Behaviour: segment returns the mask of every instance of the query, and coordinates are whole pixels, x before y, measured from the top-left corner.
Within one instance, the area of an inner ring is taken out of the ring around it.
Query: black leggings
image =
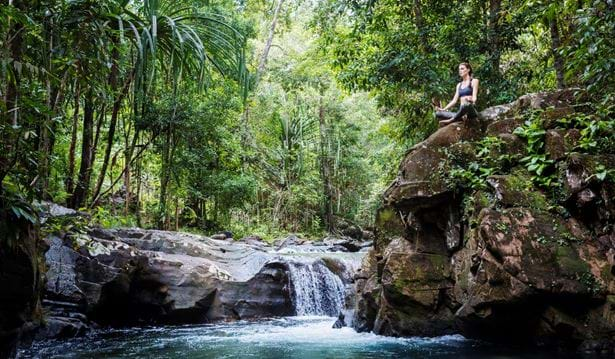
[[[437,111],[435,115],[437,119],[442,120],[451,120],[451,122],[457,121],[461,119],[465,114],[469,118],[475,118],[479,116],[475,108],[474,104],[468,103],[470,104],[465,104],[461,105],[459,109],[456,113],[448,111]]]

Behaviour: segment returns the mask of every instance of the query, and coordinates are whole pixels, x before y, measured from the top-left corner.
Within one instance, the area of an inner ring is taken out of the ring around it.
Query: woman
[[[464,62],[459,65],[459,75],[463,80],[457,84],[456,91],[453,100],[443,108],[441,108],[435,104],[436,110],[436,118],[440,119],[440,127],[459,120],[465,115],[469,118],[474,118],[478,116],[477,112],[474,106],[477,99],[479,80],[472,77],[472,66],[468,63]],[[447,111],[448,109],[454,106],[459,100],[462,104],[456,113]]]

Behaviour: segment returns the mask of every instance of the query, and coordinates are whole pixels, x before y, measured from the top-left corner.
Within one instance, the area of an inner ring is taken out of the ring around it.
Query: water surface
[[[466,339],[457,335],[432,338],[396,338],[380,336],[370,333],[356,333],[352,328],[332,329],[333,317],[293,317],[256,321],[243,321],[208,325],[98,331],[87,337],[63,341],[37,342],[32,348],[20,352],[19,358],[193,358],[294,358],[309,359],[330,358],[334,359],[355,358],[494,358],[502,359],[515,358],[563,358],[556,354],[519,352]]]

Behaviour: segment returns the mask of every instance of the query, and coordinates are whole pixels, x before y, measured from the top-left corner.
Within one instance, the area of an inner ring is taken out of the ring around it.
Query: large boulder
[[[182,233],[135,229],[102,230],[95,229],[86,234],[72,234],[61,237],[52,235],[46,238],[49,248],[45,256],[47,267],[45,296],[52,309],[56,303],[73,308],[68,317],[85,318],[83,325],[90,325],[90,321],[100,324],[116,326],[163,323],[178,324],[292,315],[294,310],[289,288],[288,268],[282,263],[271,262],[273,257],[249,244],[233,243]],[[84,330],[73,321],[56,315],[43,330],[51,335],[65,336],[71,333],[80,334]]]
[[[500,341],[512,341],[539,344],[555,343],[563,346],[576,347],[585,341],[591,341],[613,330],[613,320],[596,314],[601,312],[608,313],[613,310],[608,303],[609,292],[615,283],[607,257],[595,247],[588,236],[573,235],[569,223],[557,216],[529,208],[516,207],[504,210],[483,209],[479,216],[479,224],[471,236],[471,250],[454,257],[458,264],[456,275],[458,296],[462,305],[455,314],[461,331],[470,336]]]
[[[432,336],[458,332],[470,337],[502,342],[567,347],[579,350],[612,352],[615,347],[615,225],[615,184],[596,178],[598,170],[615,168],[614,154],[589,155],[572,153],[579,135],[578,131],[557,129],[558,120],[581,109],[583,92],[577,89],[525,95],[512,103],[487,109],[479,115],[481,124],[459,123],[446,126],[412,148],[402,161],[397,179],[384,191],[382,205],[376,216],[374,247],[365,258],[355,282],[355,299],[349,302],[344,321],[358,330],[396,336]],[[523,123],[524,114],[539,109],[545,129],[546,157],[556,162],[552,170],[562,184],[558,191],[539,190],[524,166],[505,168],[525,155],[525,140],[512,133]],[[484,159],[504,158],[509,160],[473,192],[452,182],[447,176],[450,162],[462,168]],[[478,140],[485,136],[499,145],[495,151],[487,153]]]

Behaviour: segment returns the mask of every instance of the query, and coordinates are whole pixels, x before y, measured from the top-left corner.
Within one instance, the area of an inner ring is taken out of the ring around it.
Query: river
[[[563,358],[561,354],[523,352],[466,339],[458,334],[433,338],[397,338],[381,336],[370,333],[358,333],[351,328],[332,329],[337,314],[344,308],[344,285],[359,266],[363,253],[326,253],[319,250],[304,252],[304,247],[277,252],[289,265],[295,309],[298,316],[223,323],[196,325],[97,330],[84,337],[57,341],[40,341],[19,352],[18,358],[166,358],[170,359],[207,358],[299,358],[304,359],[333,358],[337,359],[352,358],[499,358]],[[323,261],[326,256],[336,261],[338,270],[334,274]]]

